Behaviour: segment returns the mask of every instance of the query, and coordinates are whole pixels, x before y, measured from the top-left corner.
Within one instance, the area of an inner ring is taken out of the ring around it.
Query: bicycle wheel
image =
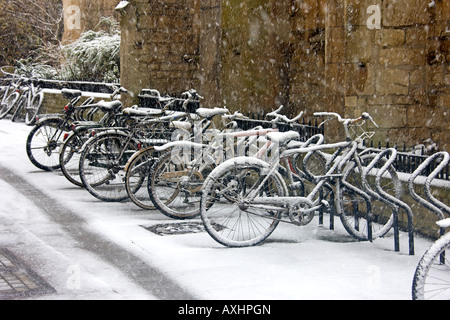
[[[205,181],[201,202],[201,217],[206,230],[212,238],[221,244],[228,247],[245,247],[258,245],[271,235],[277,226],[281,215],[281,211],[272,210],[267,206],[258,206],[246,201],[249,194],[260,186],[269,165],[256,159],[237,158],[225,162],[212,171]],[[286,187],[279,173],[274,173],[261,188],[261,197],[279,197],[287,194]]]
[[[84,187],[80,177],[79,172],[79,167],[80,153],[82,148],[84,144],[90,138],[87,134],[88,130],[85,131],[75,133],[73,131],[65,141],[61,148],[59,155],[59,160],[61,171],[68,181],[77,186]]]
[[[155,151],[153,147],[150,147],[139,152],[135,157],[131,158],[126,168],[125,184],[127,193],[131,201],[139,207],[148,210],[154,210],[155,208],[152,201],[151,201],[147,187],[147,183],[151,167],[158,156],[159,153]]]
[[[28,125],[34,125],[36,121],[36,118],[39,113],[43,103],[44,95],[41,91],[36,95],[35,95],[31,101],[31,105],[26,108],[25,123]]]
[[[39,169],[47,171],[53,171],[60,168],[59,157],[59,149],[63,142],[65,133],[68,133],[69,128],[65,128],[65,121],[62,119],[49,119],[41,122],[34,127],[30,132],[27,139],[26,148],[27,154],[31,162]]]
[[[450,234],[446,234],[434,243],[421,259],[416,269],[413,280],[412,291],[412,296],[413,300],[450,300],[450,262],[446,251],[450,249]]]
[[[341,221],[346,231],[356,239],[364,241],[368,240],[368,213],[366,200],[349,188],[345,187],[339,187],[337,191],[338,195],[337,203]],[[372,237],[374,239],[382,237],[386,235],[392,227],[394,220],[393,211],[393,207],[379,198],[370,197],[371,213]],[[383,190],[397,198],[401,197],[401,184],[395,170],[391,165],[386,172],[381,181],[381,185]],[[360,190],[364,190],[362,186],[361,169],[357,167],[356,162],[352,161],[346,165],[343,174],[343,179]],[[377,166],[374,167],[367,175],[367,182],[372,190],[376,190],[375,185],[375,181],[378,170],[385,164],[386,159],[382,158]],[[361,162],[362,166],[368,165],[376,155],[372,154],[368,154],[361,157]]]
[[[26,109],[27,99],[28,99],[27,95],[22,95],[17,103],[11,119],[12,122],[20,121],[25,119]]]
[[[128,135],[113,133],[99,136],[87,142],[80,156],[79,167],[80,178],[85,188],[96,198],[106,202],[121,202],[128,199],[125,183],[125,166],[129,159],[138,149],[138,144],[132,141],[128,144]]]
[[[20,97],[20,94],[17,92],[13,92],[7,97],[2,105],[0,112],[0,119],[4,119],[8,113],[9,114],[12,111],[17,102]]]
[[[183,150],[173,150],[164,154],[152,167],[148,183],[148,191],[151,199],[155,207],[168,217],[176,219],[189,219],[198,216],[200,212],[200,202],[202,187],[206,176],[213,170],[213,164],[201,163],[189,165],[191,159],[184,159]]]

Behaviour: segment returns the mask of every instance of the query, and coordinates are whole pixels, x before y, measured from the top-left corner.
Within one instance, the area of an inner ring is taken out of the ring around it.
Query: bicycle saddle
[[[228,111],[228,110],[224,108],[216,108],[212,109],[204,108],[200,108],[196,110],[196,113],[203,118],[211,118],[217,115],[223,115],[229,112]]]
[[[114,110],[121,107],[122,105],[123,104],[119,101],[112,101],[108,102],[101,100],[103,101],[99,101],[98,104],[99,107],[104,110]]]
[[[61,93],[65,98],[70,100],[81,96],[82,94],[83,93],[79,90],[62,89]]]
[[[159,110],[155,109],[141,108],[137,109],[133,108],[127,108],[123,110],[123,113],[132,116],[147,116],[160,115],[163,113]]]
[[[300,138],[300,134],[297,132],[293,131],[290,131],[286,132],[272,132],[267,134],[267,139],[280,144],[286,143],[292,140],[296,140]]]

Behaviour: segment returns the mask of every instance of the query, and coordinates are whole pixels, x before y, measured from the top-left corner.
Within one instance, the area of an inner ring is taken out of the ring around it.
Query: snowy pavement
[[[384,299],[411,300],[411,284],[416,266],[431,242],[420,237],[415,238],[415,256],[408,256],[408,235],[401,233],[401,252],[394,252],[392,236],[371,243],[354,241],[343,229],[337,217],[335,223],[336,230],[327,230],[327,224],[319,227],[317,217],[310,225],[301,228],[282,223],[265,243],[257,247],[238,249],[223,248],[204,232],[162,236],[148,230],[152,225],[186,223],[169,219],[157,211],[146,211],[130,203],[105,203],[96,199],[83,189],[73,186],[60,174],[40,171],[28,160],[25,148],[26,138],[32,127],[2,119],[0,126],[0,247],[11,252],[56,290],[52,294],[31,296],[26,299],[144,299],[273,300],[326,299],[373,300]],[[38,189],[34,197],[27,189]],[[26,186],[20,188],[22,178]]]

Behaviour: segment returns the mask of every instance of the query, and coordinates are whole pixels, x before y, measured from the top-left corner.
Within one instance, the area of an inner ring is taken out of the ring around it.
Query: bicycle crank
[[[310,223],[313,219],[317,210],[322,206],[313,206],[313,202],[305,198],[299,201],[294,205],[289,207],[288,211],[288,215],[292,223],[298,226],[304,226]]]

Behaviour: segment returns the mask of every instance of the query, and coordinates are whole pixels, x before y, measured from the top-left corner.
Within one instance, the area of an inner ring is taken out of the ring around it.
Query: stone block
[[[445,65],[439,64],[438,65],[434,65],[426,67],[426,80],[428,85],[431,86],[437,87],[445,85],[444,84]]]
[[[358,97],[356,96],[346,96],[345,99],[345,106],[351,108],[356,108],[358,103]]]
[[[345,81],[346,87],[346,95],[371,95],[375,93],[375,74],[373,66],[370,64],[346,64],[346,77]]]
[[[424,66],[426,62],[425,55],[425,49],[409,48],[402,48],[390,48],[381,50],[379,56],[379,63],[387,67],[390,66]]]
[[[404,44],[405,44],[405,30],[399,29],[384,29],[376,31],[375,39],[377,44],[384,47],[396,46],[400,46]]]
[[[447,130],[433,131],[432,134],[432,139],[438,143],[438,149],[443,151],[450,152],[450,131],[448,128]]]
[[[415,26],[413,27],[404,29],[406,34],[406,44],[409,45],[427,45],[429,37],[431,36],[429,27],[421,26]]]
[[[344,95],[345,91],[345,65],[340,63],[336,64],[327,64],[325,70],[325,75],[326,87],[329,92],[329,94],[334,95],[340,94]]]
[[[382,10],[383,20],[383,25],[389,27],[399,27],[406,26],[425,25],[431,23],[431,17],[430,12],[428,6],[429,1],[419,0],[388,0],[383,2]]]
[[[384,95],[408,95],[409,81],[410,76],[408,70],[396,69],[378,69],[376,77],[376,93]]]
[[[347,33],[346,41],[345,56],[347,63],[370,63],[372,60],[372,48],[374,44],[374,37],[375,31],[367,29],[367,27],[359,27]]]
[[[346,24],[345,19],[345,7],[344,9],[345,4],[344,1],[340,0],[328,0],[327,7],[327,15],[326,19],[327,23],[326,23],[328,27],[341,27],[345,25]]]
[[[439,115],[434,108],[430,108],[422,105],[415,105],[413,106],[408,106],[407,111],[407,118],[408,126],[413,127],[436,128],[438,128],[440,124]]]
[[[380,105],[378,106],[372,106],[369,112],[381,128],[401,128],[407,126],[407,114],[406,107],[401,105]]]
[[[326,63],[337,63],[344,62],[345,56],[345,49],[344,45],[345,43],[345,39],[344,28],[340,27],[332,27],[327,30],[326,43]]]
[[[422,68],[418,68],[410,72],[410,85],[415,86],[424,85],[425,83],[425,69],[423,66]]]

